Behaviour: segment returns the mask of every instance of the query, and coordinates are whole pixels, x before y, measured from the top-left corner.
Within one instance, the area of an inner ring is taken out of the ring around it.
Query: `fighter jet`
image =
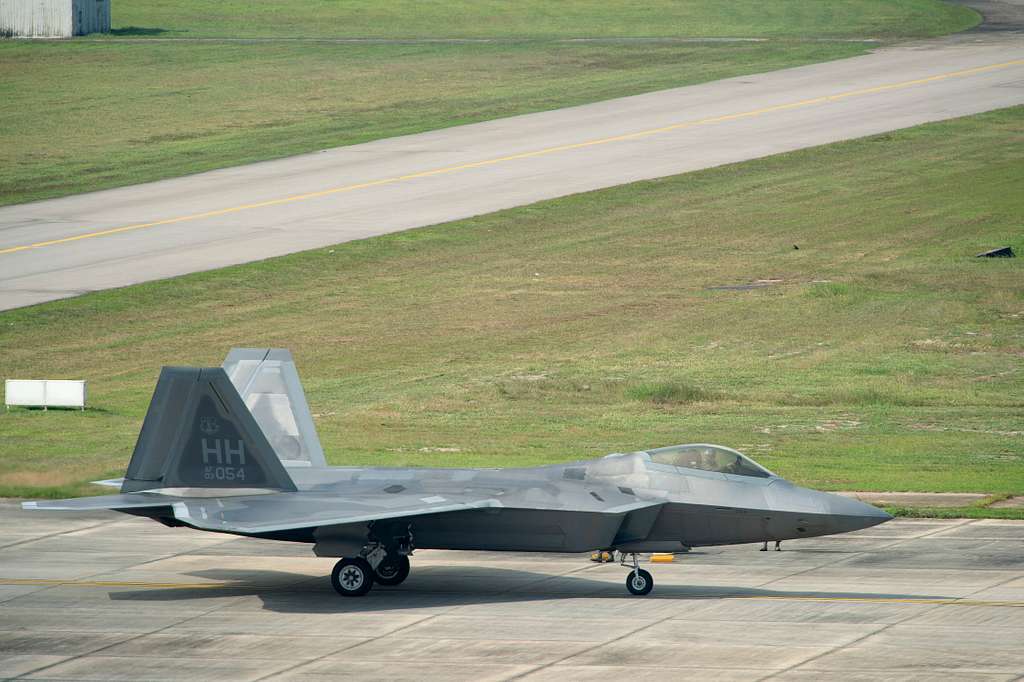
[[[858,501],[795,486],[735,450],[718,445],[690,444],[608,455],[599,459],[520,469],[373,468],[328,466],[290,352],[282,349],[233,349],[220,368],[163,367],[124,478],[100,483],[121,487],[119,494],[54,501],[25,501],[26,510],[112,510],[150,518],[166,525],[252,537],[311,544],[316,556],[339,558],[331,574],[332,586],[343,596],[363,596],[375,585],[399,585],[410,574],[410,557],[416,549],[582,553],[595,550],[619,552],[629,593],[642,596],[653,590],[653,577],[639,566],[639,553],[685,551],[692,547],[787,540],[846,532],[874,526],[891,518],[886,512]]]

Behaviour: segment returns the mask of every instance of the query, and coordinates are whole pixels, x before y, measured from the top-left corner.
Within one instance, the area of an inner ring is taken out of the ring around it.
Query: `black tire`
[[[636,572],[630,571],[626,579],[626,587],[631,594],[639,596],[647,595],[653,588],[654,583],[652,575],[646,570],[641,569]]]
[[[389,586],[395,586],[401,584],[408,576],[410,572],[410,562],[408,556],[400,555],[395,558],[385,558],[377,567],[374,577],[376,582],[382,585]]]
[[[365,595],[372,587],[374,580],[374,573],[368,562],[362,557],[346,558],[339,560],[332,571],[331,581],[334,588],[340,595],[348,597]]]

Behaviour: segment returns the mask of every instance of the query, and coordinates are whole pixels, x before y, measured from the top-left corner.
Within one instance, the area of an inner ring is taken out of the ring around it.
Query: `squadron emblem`
[[[220,425],[218,420],[212,417],[205,416],[200,418],[200,422],[199,425],[200,429],[204,434],[211,435],[215,434],[220,431]]]

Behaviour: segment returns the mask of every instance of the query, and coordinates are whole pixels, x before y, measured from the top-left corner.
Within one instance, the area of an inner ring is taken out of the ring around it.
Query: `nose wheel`
[[[635,571],[628,574],[626,580],[626,587],[631,594],[638,596],[642,596],[650,593],[653,588],[653,576],[647,571],[640,568]]]

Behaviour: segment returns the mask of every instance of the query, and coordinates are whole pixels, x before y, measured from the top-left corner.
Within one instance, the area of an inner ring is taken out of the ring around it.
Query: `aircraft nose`
[[[879,508],[852,498],[830,493],[822,493],[823,497],[822,501],[828,514],[842,518],[843,524],[849,526],[849,530],[863,529],[874,526],[892,519],[892,515]]]

